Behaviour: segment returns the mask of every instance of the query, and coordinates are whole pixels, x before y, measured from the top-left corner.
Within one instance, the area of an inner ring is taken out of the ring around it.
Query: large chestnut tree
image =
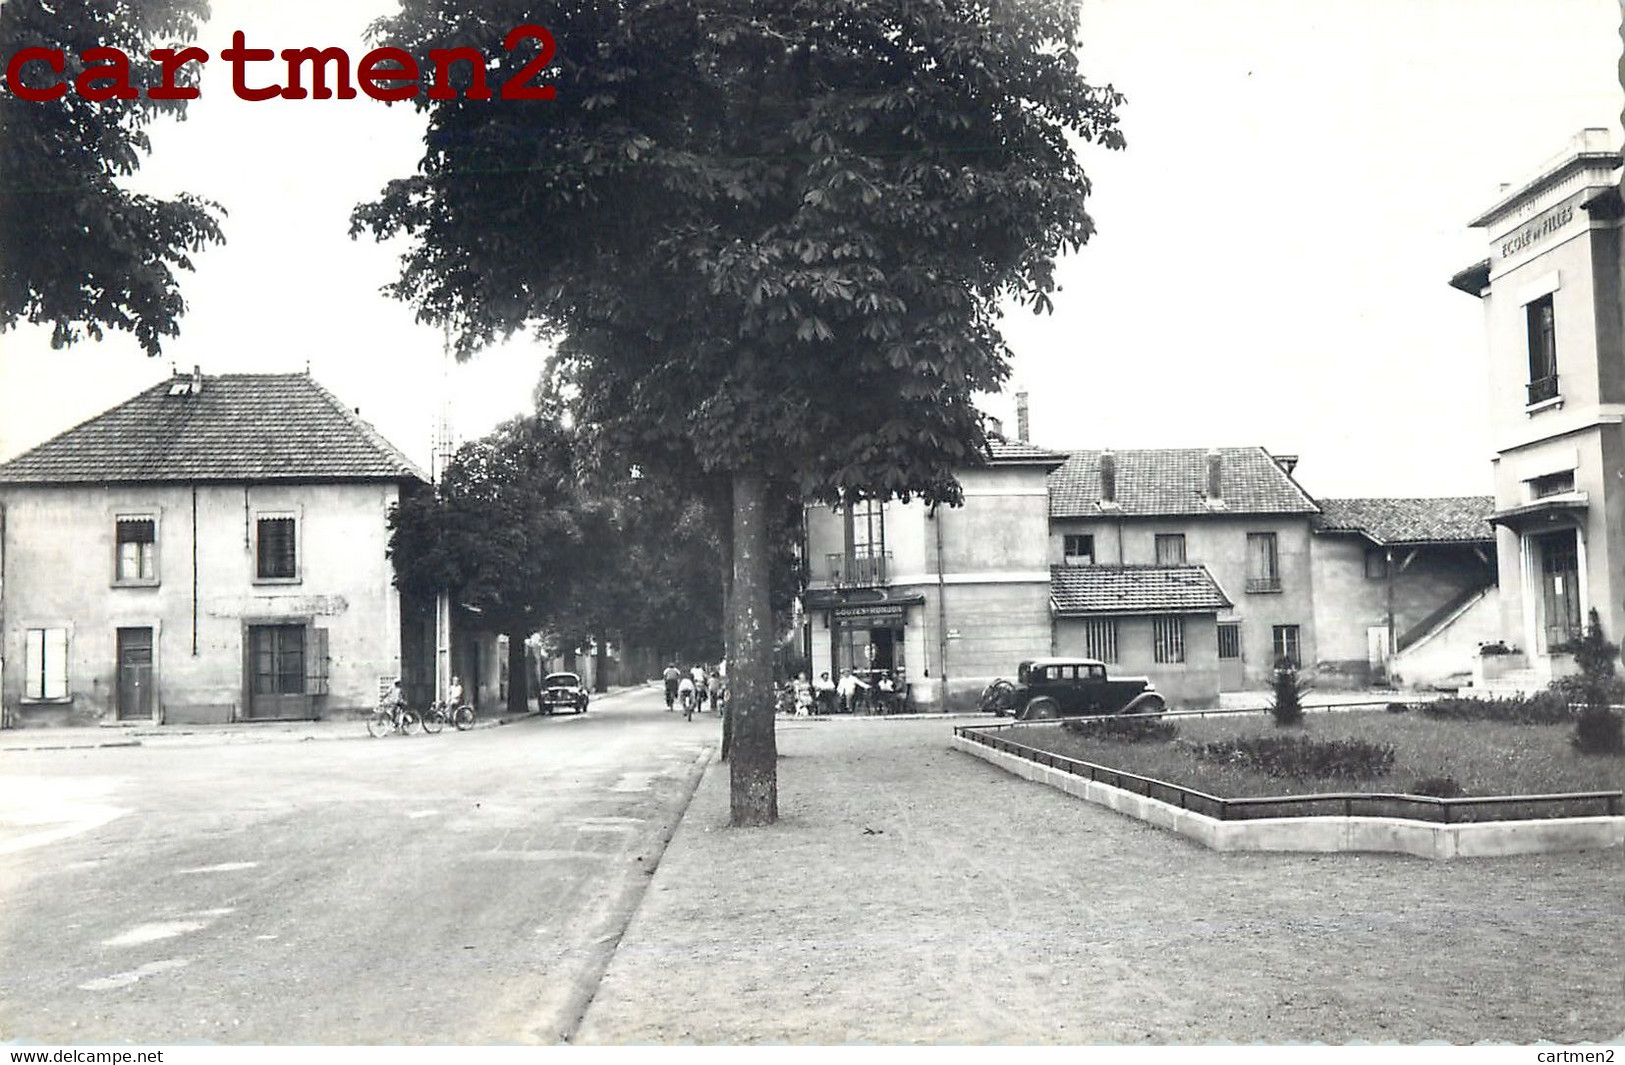
[[[732,515],[731,683],[737,707],[730,763],[734,825],[768,824],[777,818],[769,585],[768,484],[790,482],[811,499],[908,498],[958,502],[953,469],[976,463],[986,444],[974,394],[998,389],[1009,373],[998,317],[1012,303],[1048,309],[1058,254],[1082,247],[1092,231],[1080,144],[1120,145],[1117,94],[1080,74],[1078,6],[1065,0],[485,0],[403,0],[400,13],[376,25],[376,38],[425,58],[431,48],[470,46],[493,58],[492,85],[518,71],[531,54],[502,47],[511,27],[541,23],[558,49],[542,80],[557,92],[551,101],[416,98],[429,120],[419,172],[396,180],[352,216],[354,230],[412,239],[393,292],[427,320],[451,325],[461,354],[526,327],[556,338],[581,421],[630,460],[679,450],[727,482]]]

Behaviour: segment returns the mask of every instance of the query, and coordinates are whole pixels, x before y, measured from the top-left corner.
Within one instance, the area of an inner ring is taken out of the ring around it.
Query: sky
[[[1297,478],[1315,496],[1489,494],[1491,486],[1484,334],[1479,301],[1448,287],[1450,275],[1486,256],[1485,237],[1466,223],[1584,127],[1604,127],[1620,144],[1619,0],[1083,0],[1083,66],[1090,79],[1122,90],[1123,152],[1083,147],[1098,233],[1081,252],[1062,261],[1053,315],[1012,310],[1004,329],[1015,355],[1011,387],[983,404],[1014,433],[1014,390],[1029,393],[1032,442],[1053,448],[1262,446],[1301,457]],[[0,460],[13,456],[180,370],[311,373],[426,468],[441,394],[448,396],[455,438],[466,441],[527,410],[547,349],[523,337],[447,369],[440,333],[382,294],[403,247],[347,237],[350,209],[417,165],[422,122],[409,107],[359,99],[249,102],[235,96],[219,52],[239,28],[253,47],[339,46],[360,57],[367,23],[392,9],[388,0],[219,0],[198,43],[213,55],[186,121],[152,125],[153,152],[132,184],[154,195],[190,191],[225,205],[227,244],[204,251],[180,284],[190,310],[160,359],[147,359],[124,334],[54,352],[42,327],[0,332]]]

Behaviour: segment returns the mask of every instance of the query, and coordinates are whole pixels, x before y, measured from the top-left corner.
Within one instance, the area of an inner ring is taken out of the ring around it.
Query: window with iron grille
[[[1083,622],[1083,653],[1085,657],[1094,658],[1106,663],[1114,663],[1118,662],[1117,643],[1118,628],[1116,619],[1088,619]]]
[[[1300,639],[1300,627],[1296,625],[1280,625],[1273,627],[1273,661],[1279,664],[1284,658],[1294,669],[1301,668]]]
[[[298,578],[297,557],[297,522],[293,516],[268,516],[259,518],[257,522],[256,565],[256,578],[262,580],[289,580]]]
[[[1538,499],[1574,491],[1575,487],[1574,471],[1570,470],[1533,478],[1528,482],[1532,499]]]
[[[158,578],[157,567],[156,520],[150,515],[119,515],[115,521],[115,583],[156,584]]]
[[[1157,663],[1182,663],[1185,659],[1183,618],[1175,617],[1153,619],[1154,659]]]
[[[1177,565],[1186,563],[1186,539],[1183,533],[1156,534],[1154,538],[1155,560],[1158,565]]]
[[[1065,565],[1085,565],[1094,564],[1095,558],[1094,538],[1092,534],[1065,534],[1063,538],[1063,551]]]
[[[1219,659],[1237,659],[1241,657],[1240,623],[1218,623],[1217,628],[1218,654]]]

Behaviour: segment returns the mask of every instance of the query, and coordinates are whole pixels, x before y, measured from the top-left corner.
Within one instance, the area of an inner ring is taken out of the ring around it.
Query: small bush
[[[1408,703],[1397,702],[1390,702],[1386,707],[1386,712],[1396,714],[1409,712],[1411,707]]]
[[[1160,718],[1137,715],[1114,716],[1072,719],[1065,721],[1063,727],[1084,737],[1128,743],[1151,742],[1169,742],[1176,738],[1179,730],[1174,723]]]
[[[1454,778],[1447,776],[1431,776],[1419,779],[1412,784],[1409,790],[1410,794],[1441,798],[1458,798],[1464,793],[1464,789]]]
[[[1625,753],[1625,723],[1619,714],[1604,706],[1588,706],[1578,717],[1575,732],[1571,740],[1575,748],[1586,754],[1616,754]]]
[[[1545,691],[1532,696],[1513,696],[1489,699],[1474,697],[1443,698],[1420,705],[1420,710],[1425,715],[1459,721],[1485,720],[1521,724],[1553,724],[1568,723],[1574,719],[1567,698],[1557,691]]]
[[[1276,778],[1326,778],[1358,780],[1384,776],[1392,769],[1396,756],[1395,746],[1354,739],[1322,741],[1302,736],[1251,736],[1192,746],[1193,754],[1200,760],[1242,765]]]
[[[1277,726],[1291,726],[1301,724],[1303,719],[1302,694],[1308,690],[1306,685],[1302,682],[1296,669],[1288,660],[1283,659],[1277,663],[1273,676],[1273,700],[1269,709]]]

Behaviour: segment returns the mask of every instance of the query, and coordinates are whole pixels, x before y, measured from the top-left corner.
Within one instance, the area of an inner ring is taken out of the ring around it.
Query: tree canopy
[[[163,338],[177,335],[184,307],[175,272],[192,269],[191,255],[211,243],[223,242],[219,205],[185,193],[168,200],[126,190],[118,182],[137,171],[151,144],[144,128],[160,113],[184,118],[185,100],[149,98],[144,90],[158,78],[158,64],[129,64],[128,79],[141,93],[137,99],[94,100],[77,91],[52,101],[27,101],[10,92],[0,93],[0,329],[25,321],[53,327],[52,342],[58,347],[112,329],[130,332],[148,355],[159,355]],[[108,46],[141,57],[154,47],[191,40],[208,13],[206,0],[8,0],[0,6],[0,56],[8,61],[23,47],[51,47],[65,52],[65,72],[49,76],[74,80],[86,73],[85,50]],[[110,77],[93,54],[90,85],[106,88]],[[25,82],[48,67],[31,62],[21,68]]]
[[[1078,143],[1119,147],[1115,91],[1090,85],[1079,72],[1077,10],[1069,0],[796,0],[768,6],[739,0],[654,0],[644,3],[405,0],[400,14],[377,24],[377,35],[416,53],[466,43],[494,55],[505,27],[519,20],[545,23],[560,45],[549,74],[557,99],[520,104],[418,99],[431,118],[418,174],[397,180],[352,215],[353,230],[415,238],[392,291],[430,320],[453,324],[461,353],[527,326],[555,335],[582,421],[630,458],[686,452],[701,470],[732,478],[738,705],[743,712],[733,758],[735,823],[761,823],[777,817],[768,673],[766,483],[787,479],[810,498],[959,498],[953,470],[977,463],[986,443],[975,395],[1001,386],[1010,356],[996,323],[1006,299],[1042,311],[1050,306],[1056,255],[1081,247],[1093,231]],[[502,76],[526,57],[508,56]]]

